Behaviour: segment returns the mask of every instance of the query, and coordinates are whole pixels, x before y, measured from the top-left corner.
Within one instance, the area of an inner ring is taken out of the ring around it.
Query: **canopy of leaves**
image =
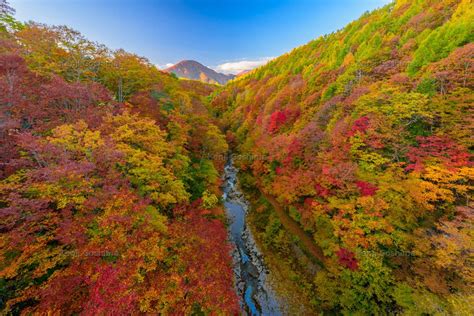
[[[473,63],[474,5],[470,0],[416,1],[399,0],[363,16],[343,29],[310,42],[231,82],[214,94],[211,105],[222,127],[231,138],[234,149],[248,159],[239,160],[239,167],[246,172],[247,184],[258,184],[259,188],[275,197],[314,239],[328,257],[324,272],[318,273],[311,287],[306,288],[318,308],[332,313],[355,314],[390,314],[404,311],[408,314],[455,314],[461,311],[472,315],[472,264],[466,263],[466,256],[472,255],[472,249],[467,251],[465,241],[472,240],[473,208],[471,195],[473,179]]]
[[[233,286],[230,251],[219,201],[219,179],[217,175],[223,168],[223,157],[228,149],[224,137],[208,115],[204,102],[214,87],[196,82],[186,82],[161,72],[144,59],[122,51],[113,52],[66,27],[53,27],[32,23],[22,25],[6,14],[3,0],[0,7],[2,11],[0,33],[0,210],[2,221],[0,227],[0,308],[4,314],[168,314],[181,315],[199,312],[207,314],[237,314],[238,302]],[[207,169],[198,169],[197,164],[207,165]],[[189,184],[199,183],[198,191]]]

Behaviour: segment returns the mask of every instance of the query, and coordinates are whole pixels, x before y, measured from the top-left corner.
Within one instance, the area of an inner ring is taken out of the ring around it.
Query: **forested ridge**
[[[0,5],[0,307],[2,314],[156,314],[173,315],[208,314],[228,315],[239,313],[220,186],[226,155],[233,151],[242,189],[254,193],[251,212],[265,247],[292,273],[287,277],[316,313],[341,314],[473,315],[473,222],[472,187],[473,113],[474,5],[472,0],[400,0],[364,15],[341,30],[319,38],[221,86],[180,79],[159,70],[146,59],[122,50],[112,51],[69,28],[15,20],[12,8]],[[275,204],[292,218],[314,243],[314,252],[322,251],[325,260],[315,260],[319,267],[312,275],[294,256],[294,240],[275,212]]]
[[[473,104],[474,10],[472,1],[406,1],[400,0],[365,15],[337,32],[321,37],[274,60],[214,92],[211,108],[226,132],[228,141],[243,158],[236,162],[241,171],[241,183],[251,191],[257,188],[274,197],[314,240],[326,256],[323,269],[312,279],[300,278],[300,284],[316,308],[339,313],[382,314],[472,314],[472,286],[473,212],[471,196],[474,171],[472,167]],[[269,204],[260,202],[259,229],[272,250],[283,254],[282,258],[291,258],[291,239],[274,213],[264,213]]]
[[[66,27],[51,27],[41,24],[16,22],[10,14],[1,16],[0,41],[0,165],[1,258],[0,305],[3,314],[109,314],[150,313],[173,314],[209,313],[232,314],[239,309],[233,288],[230,249],[223,220],[223,209],[218,203],[220,176],[228,148],[224,138],[207,113],[204,102],[214,87],[195,81],[182,81],[159,71],[145,59],[121,50],[113,51],[86,39],[79,33]]]

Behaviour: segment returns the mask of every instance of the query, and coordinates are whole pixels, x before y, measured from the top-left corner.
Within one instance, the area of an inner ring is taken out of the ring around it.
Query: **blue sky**
[[[22,21],[32,20],[44,23],[57,25],[64,24],[80,31],[90,39],[104,44],[113,49],[121,48],[145,57],[157,65],[172,64],[184,59],[193,59],[224,72],[236,72],[259,64],[271,57],[278,56],[319,36],[337,30],[367,11],[384,5],[391,0],[239,0],[61,0],[10,0],[10,4],[17,10],[16,18]]]

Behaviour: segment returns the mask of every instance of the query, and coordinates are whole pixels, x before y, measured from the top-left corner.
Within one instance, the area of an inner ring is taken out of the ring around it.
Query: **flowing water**
[[[225,167],[224,175],[223,198],[227,214],[230,222],[229,233],[231,241],[234,245],[233,257],[234,263],[234,270],[236,281],[236,289],[239,295],[241,308],[243,313],[249,315],[281,315],[282,313],[275,295],[269,283],[267,274],[268,272],[264,265],[261,254],[255,244],[254,238],[251,233],[247,228],[245,219],[248,208],[248,202],[244,197],[237,184],[237,170],[234,166],[230,158]]]

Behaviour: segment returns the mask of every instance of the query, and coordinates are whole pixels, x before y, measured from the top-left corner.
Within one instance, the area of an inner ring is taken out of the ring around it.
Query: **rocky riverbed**
[[[269,271],[265,267],[263,258],[249,229],[247,228],[245,219],[249,204],[238,187],[237,178],[238,171],[234,166],[230,158],[225,167],[224,174],[223,198],[227,214],[230,222],[229,229],[230,240],[234,245],[233,256],[234,270],[236,282],[236,290],[240,298],[240,304],[243,313],[249,315],[282,315],[281,309],[276,296],[270,285],[268,275]]]

